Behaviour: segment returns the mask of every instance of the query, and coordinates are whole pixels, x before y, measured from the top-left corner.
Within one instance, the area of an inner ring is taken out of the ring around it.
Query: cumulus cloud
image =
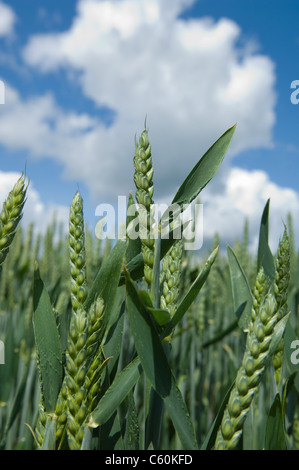
[[[10,35],[13,31],[16,20],[16,16],[12,8],[6,4],[2,2],[0,2],[0,37],[6,36]]]
[[[205,240],[209,242],[217,232],[223,242],[232,244],[236,239],[240,239],[246,218],[249,224],[251,244],[250,248],[255,254],[257,249],[261,216],[267,200],[270,199],[270,210],[269,221],[270,225],[269,236],[269,244],[274,253],[277,249],[278,242],[283,232],[289,213],[293,215],[295,233],[299,233],[299,224],[295,217],[299,210],[299,195],[292,189],[281,187],[271,181],[267,173],[261,170],[249,171],[240,168],[234,167],[227,170],[222,182],[222,189],[221,193],[212,192],[208,185],[199,200],[203,205],[204,216],[203,231]]]
[[[13,150],[25,149],[32,158],[51,158],[63,165],[65,177],[85,184],[95,204],[117,202],[117,195],[127,195],[134,186],[132,175],[133,169],[134,137],[141,132],[146,114],[152,150],[154,169],[155,198],[156,202],[170,202],[179,185],[209,146],[231,125],[238,123],[232,144],[219,172],[201,194],[200,199],[204,206],[204,240],[210,240],[217,230],[224,242],[231,242],[242,233],[245,217],[248,218],[254,247],[257,242],[260,218],[267,199],[271,199],[271,221],[270,244],[275,249],[288,211],[295,213],[299,210],[298,196],[294,191],[276,186],[264,171],[249,172],[233,166],[233,156],[245,150],[271,147],[274,143],[272,134],[275,121],[275,67],[270,58],[260,54],[248,42],[241,48],[242,31],[236,23],[226,18],[215,21],[210,18],[181,19],[180,14],[195,0],[118,0],[112,1],[78,0],[76,15],[70,28],[64,32],[32,36],[23,51],[24,62],[39,73],[48,74],[64,69],[79,82],[83,94],[99,107],[99,117],[76,111],[76,102],[72,111],[65,111],[55,98],[55,89],[48,93],[24,98],[17,90],[6,84],[6,105],[0,109],[0,143]],[[32,183],[24,220],[34,219],[44,228],[55,211],[67,221],[68,208],[61,206],[49,206],[44,203]],[[107,126],[103,121],[100,112],[102,105],[114,112],[115,120]]]
[[[223,180],[223,186],[221,194],[215,194],[208,185],[200,198],[200,202],[203,206],[203,225],[197,228],[203,235],[203,248],[210,248],[214,235],[218,232],[223,249],[227,243],[232,246],[242,235],[246,218],[249,223],[250,237],[250,251],[255,254],[257,250],[260,221],[266,202],[270,197],[270,215],[269,220],[270,224],[269,239],[270,248],[275,253],[289,214],[296,215],[299,211],[299,195],[292,189],[280,187],[271,181],[266,173],[259,170],[249,171],[235,167],[228,169]],[[35,189],[34,182],[30,181],[27,199],[24,209],[22,224],[25,228],[33,222],[36,232],[44,233],[54,217],[59,224],[67,231],[68,227],[69,207],[62,205],[49,203],[45,204],[40,193]],[[0,204],[4,201],[18,179],[21,175],[17,172],[0,172]],[[295,233],[299,233],[299,222],[293,217]],[[110,220],[110,227],[114,222],[117,226],[117,221]],[[165,201],[156,201],[159,205]],[[120,215],[120,219],[123,220],[124,215]],[[93,228],[96,229],[96,220]]]
[[[0,121],[0,142],[9,149],[14,150],[26,149],[33,158],[51,157],[64,165],[67,177],[88,182],[92,174],[91,168],[98,166],[97,157],[97,147],[102,126],[99,121],[90,117],[87,113],[66,112],[58,106],[53,95],[49,93],[42,96],[34,96],[24,100],[15,88],[6,83],[5,88],[6,105],[1,108]]]
[[[43,73],[54,72],[61,68],[75,72],[85,96],[93,100],[99,107],[104,106],[115,112],[115,121],[109,127],[87,116],[83,117],[74,112],[72,116],[66,115],[50,97],[33,97],[25,105],[35,109],[27,125],[17,141],[42,156],[49,152],[65,166],[65,174],[84,181],[97,201],[115,197],[115,191],[125,195],[132,186],[132,156],[134,152],[134,134],[141,132],[146,114],[153,154],[156,187],[160,197],[174,192],[182,179],[216,138],[237,121],[238,127],[230,149],[230,157],[243,150],[272,146],[272,132],[275,121],[275,76],[274,65],[268,57],[257,54],[249,47],[239,48],[242,32],[236,23],[224,18],[217,21],[207,18],[181,20],[180,15],[194,0],[118,0],[114,1],[80,0],[77,6],[77,14],[69,30],[61,33],[43,34],[32,36],[23,52],[24,62]],[[34,136],[38,131],[37,140],[30,139],[30,124]],[[44,112],[39,116],[38,104]],[[74,134],[74,122],[79,126]],[[34,118],[38,125],[33,129]],[[0,141],[6,139],[2,132]]]

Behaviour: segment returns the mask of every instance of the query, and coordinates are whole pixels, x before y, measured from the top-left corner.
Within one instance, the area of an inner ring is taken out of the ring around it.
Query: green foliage
[[[32,225],[25,234],[21,226],[17,228],[25,201],[26,189],[22,178],[4,204],[0,228],[4,252],[0,275],[0,339],[5,343],[5,364],[0,364],[0,449],[102,449],[126,450],[145,449],[299,449],[299,382],[296,365],[291,360],[292,346],[298,334],[299,274],[294,232],[290,214],[276,255],[272,255],[268,242],[270,200],[266,204],[261,218],[257,254],[248,251],[248,221],[244,221],[244,236],[225,252],[220,249],[222,235],[216,234],[210,250],[199,254],[183,250],[184,241],[175,239],[172,225],[169,239],[161,237],[161,220],[157,223],[155,241],[149,239],[151,207],[154,189],[152,152],[146,129],[135,144],[134,166],[135,198],[130,194],[128,209],[137,203],[146,207],[146,217],[143,221],[143,236],[137,239],[120,239],[113,244],[96,239],[84,223],[82,198],[79,192],[75,194],[70,209],[69,233],[65,235],[54,219],[44,235],[36,234]],[[235,131],[234,125],[216,141],[187,175],[171,201],[181,206],[192,203],[218,171]],[[9,240],[2,224],[11,228]],[[127,215],[127,228],[135,221]]]

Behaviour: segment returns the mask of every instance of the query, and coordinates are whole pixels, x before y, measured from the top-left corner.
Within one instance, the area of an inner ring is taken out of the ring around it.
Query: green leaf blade
[[[284,426],[284,422],[282,408],[282,404],[280,399],[280,395],[277,393],[270,409],[267,421],[265,440],[265,450],[287,450],[285,431]]]
[[[132,281],[127,272],[126,277],[127,305],[130,324],[135,342],[135,346],[144,371],[148,379],[153,387],[163,400],[172,421],[184,448],[185,449],[196,450],[198,448],[194,431],[187,409],[169,366],[164,350],[149,313],[145,308]]]
[[[173,199],[172,204],[186,205],[191,203],[214,176],[218,170],[221,164],[229,146],[235,131],[236,125],[234,125],[225,132],[209,149],[203,156],[191,171],[182,184]]]
[[[258,251],[258,270],[263,267],[265,274],[273,281],[275,274],[275,268],[274,259],[270,249],[268,241],[269,225],[269,213],[270,199],[268,199],[263,211],[260,224],[259,240]]]
[[[130,391],[134,386],[142,373],[142,369],[139,358],[137,357],[123,369],[120,373],[116,375],[115,379],[111,385],[100,400],[97,406],[91,415],[88,425],[92,427],[97,427],[106,423],[111,417],[118,407],[126,397]]]
[[[40,374],[42,395],[44,403],[45,410],[50,413],[55,411],[56,402],[61,386],[63,377],[62,354],[62,350],[56,322],[50,299],[42,280],[41,280],[38,268],[36,268],[34,278],[34,289],[33,294],[34,310],[33,319],[35,339],[37,351]]]
[[[239,318],[238,322],[239,326],[242,330],[247,330],[251,317],[251,311],[253,303],[253,299],[249,282],[245,273],[237,257],[232,248],[228,246],[227,249],[228,258],[231,280],[233,300],[234,306],[234,310],[237,311],[240,306],[244,303],[246,303],[242,313]]]
[[[118,240],[96,276],[84,305],[86,311],[90,308],[95,299],[99,296],[101,296],[104,302],[104,307],[103,324],[99,341],[100,342],[105,331],[105,328],[109,322],[111,313],[113,309],[121,274],[121,270],[124,263],[127,247],[127,243],[122,240]]]

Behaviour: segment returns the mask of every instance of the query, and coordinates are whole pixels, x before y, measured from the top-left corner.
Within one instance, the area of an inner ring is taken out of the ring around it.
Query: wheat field
[[[162,219],[158,221],[154,239],[151,235],[151,206],[154,202],[154,164],[147,129],[136,139],[132,170],[137,192],[129,197],[129,204],[143,210],[140,226],[143,235],[135,239],[99,240],[84,222],[84,202],[79,191],[75,192],[70,209],[68,234],[54,220],[49,222],[46,233],[36,235],[33,224],[25,231],[21,223],[28,188],[23,175],[3,202],[0,221],[0,337],[4,357],[0,364],[0,449],[5,450],[234,450],[299,450],[299,390],[297,358],[299,287],[299,255],[296,250],[292,214],[281,228],[281,237],[275,253],[271,252],[268,242],[271,205],[268,199],[262,214],[258,214],[260,224],[258,249],[256,253],[249,252],[248,225],[244,220],[244,236],[225,250],[218,249],[223,241],[215,226],[215,237],[209,251],[197,253],[185,249],[183,239],[161,237]],[[234,125],[224,133],[201,158],[182,183],[172,201],[179,208],[193,203],[218,170],[236,130]],[[170,236],[175,229],[174,220],[170,220]],[[132,220],[127,216],[127,229]]]

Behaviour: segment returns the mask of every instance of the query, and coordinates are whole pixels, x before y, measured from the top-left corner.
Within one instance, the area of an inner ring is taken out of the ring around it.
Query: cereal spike
[[[25,188],[25,176],[22,175],[9,193],[6,200],[4,201],[2,210],[0,216],[0,270],[8,253],[16,232],[19,223],[23,214],[23,209],[26,199],[27,185]]]
[[[230,450],[235,449],[242,434],[243,425],[248,413],[250,406],[255,395],[261,380],[269,354],[269,350],[274,328],[278,320],[279,315],[279,311],[273,294],[269,292],[264,301],[260,306],[253,320],[250,325],[245,351],[242,362],[237,374],[235,384],[231,392],[222,420],[222,422],[217,434],[215,446],[215,450]]]
[[[88,331],[87,316],[85,310],[79,310],[75,313],[74,311],[71,319],[66,356],[66,378],[67,414],[67,431],[69,446],[71,450],[79,450],[83,439],[84,429],[83,425],[88,413],[86,402],[85,378],[87,370],[87,341]]]
[[[287,314],[288,305],[287,307],[288,288],[290,279],[290,249],[288,236],[286,227],[283,236],[279,244],[278,252],[276,261],[276,265],[274,285],[274,292],[279,311],[279,320]],[[278,384],[280,380],[283,357],[284,345],[283,337],[277,347],[273,357],[273,363],[275,374],[276,383]]]
[[[176,305],[179,295],[179,288],[182,265],[183,242],[180,238],[174,244],[166,255],[164,256],[162,264],[163,269],[162,274],[163,283],[162,283],[161,306],[162,309],[167,309],[172,318],[174,314],[176,309]]]
[[[151,147],[146,129],[144,129],[140,137],[138,143],[135,138],[135,145],[134,166],[135,170],[134,175],[134,180],[136,187],[136,199],[140,207],[139,210],[139,219],[142,247],[142,252],[144,263],[144,277],[149,287],[151,285],[152,277],[152,273],[154,262],[154,238],[151,238],[151,207],[153,203],[153,194],[154,190],[153,179],[153,171],[151,151]]]
[[[299,420],[297,416],[296,416],[293,423],[293,436],[294,446],[295,450],[299,450]]]
[[[46,423],[47,419],[47,414],[44,410],[44,406],[40,404],[38,410],[38,417],[35,430],[35,438],[37,442],[40,447],[42,446],[45,430]]]
[[[276,266],[274,286],[275,296],[280,313],[279,318],[281,319],[287,312],[287,302],[288,288],[290,276],[290,258],[289,241],[287,232],[286,227],[283,236],[279,244],[278,252],[276,262]]]
[[[98,297],[93,303],[90,308],[88,314],[88,323],[87,346],[87,353],[88,357],[93,356],[93,354],[97,348],[97,344],[102,325],[102,321],[104,309],[104,302],[102,298]]]
[[[263,267],[261,267],[256,277],[255,286],[254,284],[253,291],[253,304],[251,314],[251,322],[254,322],[259,310],[264,297],[266,286],[266,279]]]
[[[82,309],[72,313],[66,353],[66,375],[56,405],[55,414],[57,418],[56,435],[56,440],[58,444],[62,443],[65,431],[67,432],[69,447],[72,449],[79,449],[81,445],[84,431],[84,423],[88,415],[97,398],[97,394],[95,390],[99,390],[99,376],[96,381],[94,378],[101,370],[102,362],[102,356],[96,351],[98,346],[97,342],[102,323],[102,319],[104,307],[104,302],[100,296],[94,302],[87,313]],[[91,384],[94,386],[90,391]]]
[[[83,208],[83,201],[79,191],[77,191],[73,199],[70,210],[69,233],[70,268],[71,276],[71,296],[73,311],[77,312],[78,308],[82,308],[87,296],[86,281],[86,266],[85,243]]]
[[[67,376],[65,376],[62,385],[56,404],[55,412],[56,420],[56,443],[58,448],[60,448],[63,442],[66,430],[67,418],[67,401],[68,391],[66,383]]]
[[[87,393],[87,398],[86,402],[88,407],[89,414],[93,411],[97,405],[99,399],[99,395],[101,384],[102,374],[110,359],[110,357],[105,359],[103,351],[101,346],[95,354],[92,362],[87,372],[85,379],[85,386]]]

